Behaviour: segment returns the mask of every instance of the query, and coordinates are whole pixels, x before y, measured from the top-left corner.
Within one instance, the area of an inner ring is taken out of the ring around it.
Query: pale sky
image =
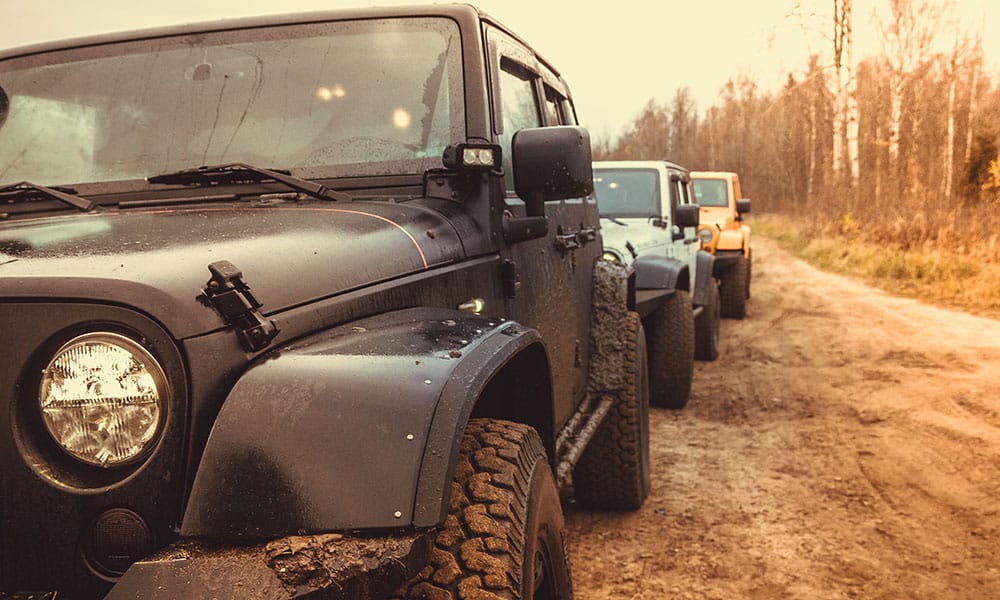
[[[713,105],[720,87],[730,78],[745,74],[757,79],[762,89],[774,90],[784,82],[789,71],[801,73],[810,51],[829,56],[831,43],[822,36],[831,26],[820,16],[801,16],[831,11],[832,0],[618,0],[599,2],[572,0],[480,0],[474,3],[515,31],[560,70],[571,87],[582,123],[591,129],[592,136],[606,138],[618,135],[651,98],[668,103],[680,87],[690,87],[701,112]],[[0,49],[51,40],[116,31],[245,16],[333,9],[344,7],[425,3],[403,0],[169,0],[165,2],[146,2],[139,0],[0,0]],[[1000,7],[987,0],[955,0],[963,30],[973,32],[982,25],[988,70],[996,71],[1000,62]],[[856,59],[879,51],[871,17],[877,6],[885,13],[884,0],[855,0]],[[802,7],[791,16],[796,3]]]

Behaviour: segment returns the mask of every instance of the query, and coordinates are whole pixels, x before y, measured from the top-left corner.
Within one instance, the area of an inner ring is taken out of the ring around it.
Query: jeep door
[[[547,236],[502,247],[504,258],[513,262],[521,284],[515,295],[506,302],[509,318],[537,329],[545,340],[549,354],[554,400],[553,421],[557,430],[569,417],[584,394],[588,369],[591,291],[593,266],[603,250],[598,240],[582,243],[570,240],[577,231],[596,235],[599,220],[595,196],[546,203],[545,212],[549,223]],[[505,174],[504,207],[513,216],[525,216],[525,206],[514,190],[511,154],[511,143],[515,132],[524,128],[576,124],[575,114],[566,88],[558,76],[522,44],[496,27],[485,25],[485,32],[490,58],[490,82],[493,106],[493,130],[496,141],[501,145]]]
[[[683,229],[676,226],[676,215],[678,205],[693,204],[693,192],[689,175],[684,171],[668,168],[669,183],[670,225],[669,232],[673,239],[673,256],[680,260],[688,263],[692,286],[696,278],[696,266],[698,245],[692,242],[697,238],[695,230],[691,228]]]

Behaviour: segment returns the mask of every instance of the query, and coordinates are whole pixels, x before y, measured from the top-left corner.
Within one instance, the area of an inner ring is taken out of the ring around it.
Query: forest
[[[780,91],[763,90],[747,77],[733,77],[723,86],[714,105],[699,111],[688,88],[679,88],[669,102],[650,101],[617,138],[595,141],[595,159],[616,160],[667,158],[694,170],[729,170],[739,172],[745,196],[753,198],[755,220],[763,212],[767,227],[824,261],[859,263],[869,276],[902,280],[902,288],[951,282],[952,292],[937,291],[947,303],[967,304],[991,312],[1000,308],[1000,95],[995,74],[985,71],[981,32],[963,30],[955,16],[954,0],[888,0],[887,9],[875,15],[881,49],[878,55],[854,58],[852,0],[832,0],[833,12],[822,25],[828,51],[809,56],[800,74],[789,74]],[[851,241],[852,254],[843,249],[845,237]],[[961,283],[977,279],[974,291]],[[865,259],[858,253],[871,246]]]

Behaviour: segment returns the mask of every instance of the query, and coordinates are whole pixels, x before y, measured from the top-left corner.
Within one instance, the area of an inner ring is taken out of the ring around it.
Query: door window
[[[542,125],[531,73],[510,61],[502,61],[499,81],[503,132],[499,135],[499,142],[502,148],[502,157],[507,190],[514,189],[511,145],[514,134],[520,129],[538,127]]]

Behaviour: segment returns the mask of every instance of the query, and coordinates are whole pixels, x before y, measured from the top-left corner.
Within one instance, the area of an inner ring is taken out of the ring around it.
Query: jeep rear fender
[[[637,257],[633,264],[635,271],[636,289],[640,290],[651,289],[690,290],[689,269],[687,264],[677,259],[663,256],[652,256],[646,255]]]
[[[415,308],[384,314],[347,324],[281,347],[250,368],[235,385],[220,411],[204,450],[181,526],[181,536],[272,537],[291,533],[431,526],[439,522],[446,509],[458,441],[477,398],[508,362],[533,348],[530,361],[547,374],[547,356],[536,331],[508,321],[442,308]]]

